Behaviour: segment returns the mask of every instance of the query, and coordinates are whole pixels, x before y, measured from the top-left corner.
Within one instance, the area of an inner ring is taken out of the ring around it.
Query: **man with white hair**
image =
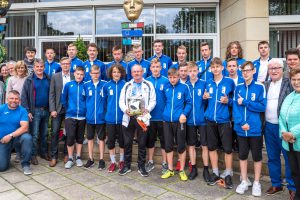
[[[265,83],[265,86],[267,94],[267,107],[265,113],[265,124],[264,128],[265,136],[265,140],[268,158],[268,167],[272,185],[267,191],[267,195],[272,195],[277,193],[283,191],[282,185],[281,172],[281,162],[280,158],[282,153],[284,157],[285,163],[285,176],[288,183],[288,187],[290,194],[296,190],[295,186],[293,182],[286,152],[282,147],[281,143],[282,140],[279,136],[279,127],[278,120],[281,106],[286,96],[290,94],[293,90],[291,85],[289,79],[283,77],[283,61],[276,58],[270,60],[268,67],[268,72],[271,79]]]

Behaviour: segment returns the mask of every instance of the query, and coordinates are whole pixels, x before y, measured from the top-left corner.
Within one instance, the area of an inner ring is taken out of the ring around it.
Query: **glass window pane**
[[[156,27],[157,33],[216,33],[216,17],[215,8],[156,8]]]
[[[37,0],[14,0],[13,3],[24,3],[33,2],[37,2]]]
[[[21,39],[17,40],[4,40],[4,44],[7,49],[8,60],[23,60],[24,58],[24,51],[25,47],[30,46],[34,46],[34,39]]]
[[[213,41],[212,39],[208,40],[200,39],[187,39],[183,40],[177,39],[172,39],[170,40],[163,40],[164,42],[164,54],[170,56],[173,62],[176,62],[177,60],[176,51],[177,53],[177,48],[181,45],[182,45],[186,46],[187,50],[187,61],[197,61],[201,59],[200,44],[203,42],[207,42],[211,48],[212,52],[213,52]]]
[[[98,49],[99,53],[98,54],[98,59],[99,59],[104,62],[110,62],[113,60],[112,51],[113,46],[117,45],[122,47],[124,56],[125,57],[128,52],[131,51],[131,46],[122,46],[122,37],[101,37],[97,38],[96,37],[96,42]],[[142,38],[142,44],[144,52],[144,56],[146,59],[150,57],[151,55],[151,47],[153,39],[153,37],[151,36],[147,36]]]
[[[91,35],[92,33],[92,10],[74,10],[72,11],[54,11],[44,12],[40,13],[40,26],[39,35],[44,36],[49,36],[70,35],[79,35],[77,34],[86,35]]]
[[[97,9],[96,12],[96,33],[97,35],[106,34],[121,34],[122,29],[121,28],[121,22],[128,22],[128,19],[127,19],[123,9],[115,9],[109,8],[111,9]],[[148,8],[144,8],[138,20],[136,21],[140,22],[144,22],[145,28],[144,34],[145,33],[153,33],[153,19],[154,21],[153,13],[153,9]]]
[[[300,15],[300,0],[269,0],[269,15]]]
[[[35,19],[34,14],[16,14],[12,15],[9,15],[8,18],[7,35],[5,36],[10,37],[15,37],[30,36],[34,36],[35,32]]]

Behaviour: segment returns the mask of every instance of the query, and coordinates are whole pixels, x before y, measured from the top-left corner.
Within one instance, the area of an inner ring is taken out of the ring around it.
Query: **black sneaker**
[[[209,170],[208,169],[204,169],[203,172],[203,178],[205,181],[207,183],[211,181],[211,177],[209,173]]]
[[[94,161],[93,161],[90,159],[88,159],[86,164],[84,166],[85,168],[89,168],[93,166],[94,165]]]
[[[211,176],[210,180],[207,182],[208,185],[213,186],[215,185],[219,182],[220,178],[221,177],[217,176],[214,172]]]
[[[123,169],[119,171],[119,175],[123,176],[126,175],[126,174],[131,172],[131,169],[129,167],[125,166],[122,168]]]
[[[192,167],[192,169],[188,177],[190,179],[188,180],[192,180],[195,179],[198,175],[197,168],[196,167]]]
[[[149,176],[149,174],[146,170],[144,166],[143,167],[139,167],[138,172],[139,172],[141,176],[145,177]]]
[[[105,168],[105,161],[102,159],[100,160],[99,161],[98,169],[100,170],[104,170]]]
[[[228,189],[232,189],[233,187],[232,179],[230,175],[227,175],[224,180],[225,180],[225,188]]]

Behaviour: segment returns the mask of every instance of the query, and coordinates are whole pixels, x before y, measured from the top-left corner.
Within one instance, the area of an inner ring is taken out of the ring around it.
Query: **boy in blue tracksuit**
[[[270,59],[271,61],[270,52],[270,47],[268,42],[266,41],[260,41],[258,44],[258,49],[260,56],[259,58],[253,61],[253,64],[256,69],[256,72],[253,77],[255,81],[259,81],[259,82],[263,83],[269,80],[268,70],[268,66]]]
[[[252,156],[254,163],[255,179],[253,183],[252,194],[254,196],[261,196],[261,186],[259,182],[261,173],[262,162],[262,143],[263,141],[261,131],[261,121],[260,114],[265,111],[266,107],[266,95],[264,85],[259,82],[255,82],[253,76],[255,73],[255,68],[251,61],[246,61],[241,67],[242,72],[245,82],[237,85],[235,92],[234,98],[233,109],[234,129],[238,135],[240,167],[241,171],[242,180],[241,184],[237,187],[236,192],[240,194],[244,194],[248,190],[247,175],[247,161],[249,152],[251,149]]]
[[[161,147],[162,157],[162,173],[163,173],[168,169],[166,157],[165,146],[164,136],[163,129],[163,121],[162,114],[164,110],[165,105],[165,101],[163,91],[165,86],[169,81],[168,79],[160,74],[160,72],[162,68],[161,64],[158,58],[155,58],[151,60],[151,65],[150,69],[152,73],[153,74],[146,79],[146,80],[150,81],[153,85],[155,89],[156,97],[156,101],[158,102],[155,107],[151,112],[151,115],[149,131],[146,145],[148,150],[148,158],[149,158],[148,162],[145,167],[148,172],[152,170],[154,167],[153,157],[155,148],[155,144],[157,136],[159,137]]]
[[[106,73],[108,72],[109,68],[113,66],[115,64],[121,64],[126,72],[127,68],[127,64],[123,59],[123,55],[122,48],[119,46],[115,46],[112,49],[113,60],[114,59],[112,62],[106,64],[105,67],[105,76],[104,80],[109,81],[110,79]]]
[[[207,42],[203,42],[202,44],[201,42],[201,47],[200,47],[202,58],[201,60],[196,62],[197,66],[198,64],[198,69],[199,73],[198,74],[198,78],[202,79],[202,80],[206,81],[213,78],[213,74],[211,73],[210,66],[211,58],[212,60],[211,54],[211,50],[208,43]]]
[[[142,66],[143,70],[143,77],[146,78],[151,75],[150,66],[151,65],[149,61],[144,59],[143,58],[143,51],[141,45],[136,45],[132,47],[132,50],[134,54],[135,59],[128,63],[127,74],[127,81],[130,81],[132,79],[131,70],[132,67],[137,64]]]
[[[116,140],[118,140],[120,156],[119,167],[121,171],[124,166],[124,142],[122,128],[122,121],[123,113],[119,106],[120,93],[126,82],[124,80],[126,73],[124,67],[120,64],[114,64],[107,70],[107,77],[111,80],[105,84],[103,88],[103,97],[105,100],[107,109],[105,116],[106,125],[107,141],[107,145],[109,152],[111,162],[108,168],[109,173],[116,171],[115,144]]]
[[[95,65],[99,66],[101,75],[99,76],[99,80],[104,80],[105,78],[105,64],[101,61],[97,59],[98,52],[97,47],[95,43],[91,43],[87,46],[87,50],[88,58],[83,64],[83,65],[85,69],[85,73],[84,82],[91,80],[91,76],[90,74],[91,68],[94,64]]]
[[[196,162],[196,152],[195,147],[197,139],[197,132],[200,132],[200,137],[202,149],[202,157],[204,165],[203,178],[207,181],[209,180],[208,161],[207,137],[206,130],[206,122],[204,116],[204,110],[206,106],[206,100],[203,100],[203,96],[205,89],[205,82],[197,77],[199,72],[197,64],[194,62],[188,62],[188,68],[190,80],[186,83],[189,87],[191,93],[192,101],[192,110],[188,116],[187,125],[187,135],[186,139],[188,147],[189,152],[189,156],[192,168],[189,175],[189,179],[192,180],[198,175],[197,171]]]
[[[186,63],[187,61],[186,62],[187,54],[187,50],[185,46],[184,45],[180,45],[177,49],[177,53],[176,53],[178,61],[170,67],[178,69],[180,64],[182,63]]]
[[[105,167],[105,163],[103,159],[105,146],[104,139],[105,141],[105,113],[106,107],[104,99],[102,96],[102,89],[106,82],[107,81],[99,80],[100,74],[100,67],[96,65],[93,65],[90,72],[91,80],[84,84],[84,89],[86,96],[86,101],[87,109],[86,116],[87,128],[88,150],[89,158],[84,167],[89,168],[94,165],[93,152],[94,140],[95,132],[99,141],[99,154],[100,158],[98,168],[99,170],[103,170]]]
[[[235,86],[234,81],[228,77],[224,77],[222,74],[223,69],[222,62],[220,58],[216,57],[212,59],[210,68],[213,74],[213,79],[207,80],[205,92],[203,98],[208,100],[208,104],[207,108],[205,112],[205,117],[207,121],[207,138],[209,154],[211,162],[213,172],[211,176],[211,180],[207,183],[210,185],[214,185],[220,180],[218,166],[218,159],[217,150],[220,141],[224,149],[225,155],[225,164],[226,168],[225,173],[225,188],[232,188],[233,186],[231,178],[232,170],[232,133],[231,128],[229,107],[232,105],[232,96]]]
[[[181,180],[185,181],[188,179],[184,171],[185,162],[186,156],[186,147],[185,143],[186,139],[186,124],[187,118],[192,108],[192,102],[189,89],[187,85],[179,82],[179,76],[178,72],[175,68],[171,68],[168,72],[168,76],[170,83],[167,84],[164,89],[164,96],[166,104],[164,109],[163,116],[164,124],[163,124],[165,144],[165,149],[167,156],[168,170],[160,177],[164,179],[174,176],[173,165],[173,155],[174,139],[177,138],[177,150],[179,154],[180,164],[180,168],[179,175]]]
[[[164,46],[162,41],[157,39],[153,43],[153,48],[155,52],[155,55],[151,56],[153,57],[148,58],[148,61],[150,61],[154,58],[159,58],[160,61],[162,66],[161,75],[165,76],[166,78],[168,75],[168,69],[173,65],[172,60],[171,58],[163,54],[163,50]]]
[[[70,72],[73,73],[74,73],[75,69],[79,66],[83,67],[83,61],[78,58],[77,55],[77,48],[74,43],[72,43],[68,45],[67,53],[69,57],[69,58],[71,61]]]
[[[84,68],[79,66],[80,67],[76,67],[74,74],[75,80],[72,81],[65,84],[62,92],[61,101],[62,104],[66,110],[65,127],[67,138],[67,147],[69,159],[65,165],[65,169],[70,169],[74,164],[73,159],[74,145],[76,141],[76,165],[80,168],[83,164],[81,158],[80,158],[82,146],[84,138],[84,134],[86,121],[86,95],[84,89],[84,85],[83,81],[84,75]]]
[[[45,52],[46,61],[45,62],[45,67],[44,72],[51,78],[53,74],[54,74],[61,71],[61,67],[60,64],[54,61],[55,53],[54,49],[52,48],[47,48]]]

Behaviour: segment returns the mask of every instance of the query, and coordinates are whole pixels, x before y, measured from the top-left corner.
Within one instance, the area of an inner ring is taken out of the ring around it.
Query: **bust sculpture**
[[[142,11],[144,3],[143,0],[124,0],[124,2],[123,7],[126,15],[128,19],[129,20],[133,22],[134,21],[138,19]]]

